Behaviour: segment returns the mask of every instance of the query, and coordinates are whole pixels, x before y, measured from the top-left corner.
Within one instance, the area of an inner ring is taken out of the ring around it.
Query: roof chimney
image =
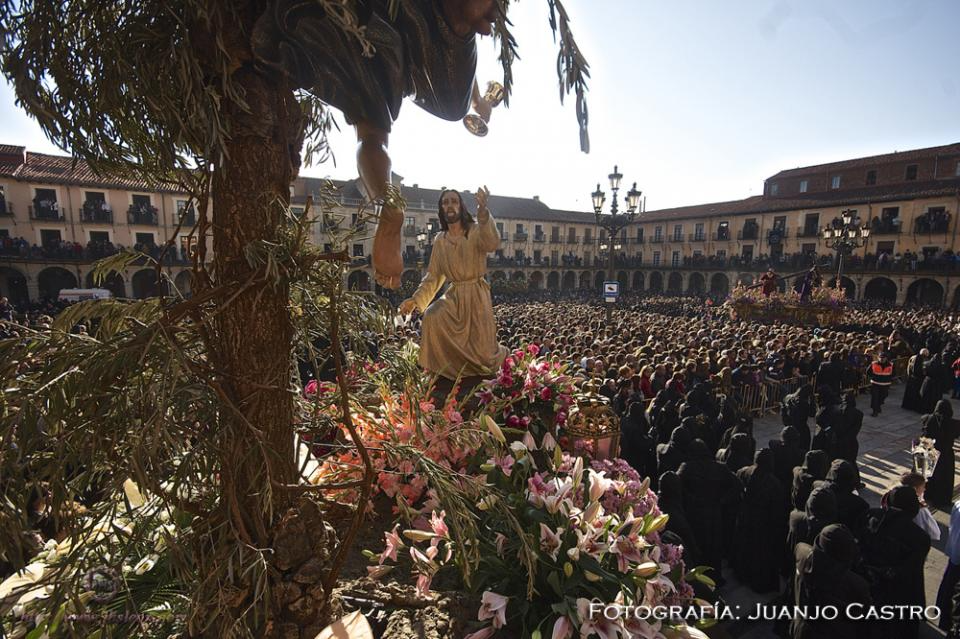
[[[418,189],[419,188],[419,184],[418,183],[414,183],[412,188],[414,189]]]
[[[533,198],[533,200],[539,202],[540,200],[539,195],[534,195]]]

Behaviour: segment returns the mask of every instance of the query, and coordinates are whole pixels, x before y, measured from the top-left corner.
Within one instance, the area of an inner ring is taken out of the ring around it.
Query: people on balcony
[[[942,209],[931,209],[916,218],[915,223],[915,229],[917,233],[947,233],[951,217],[950,213]]]

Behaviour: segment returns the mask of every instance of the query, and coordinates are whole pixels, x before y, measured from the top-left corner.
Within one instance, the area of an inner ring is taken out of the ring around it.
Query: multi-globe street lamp
[[[618,202],[618,193],[622,176],[615,165],[613,173],[608,176],[612,193],[610,210],[607,214],[602,213],[606,196],[597,183],[597,190],[591,194],[594,209],[596,217],[596,224],[607,232],[608,260],[608,281],[614,281],[614,260],[616,241],[621,231],[631,224],[636,218],[642,195],[641,191],[637,190],[635,182],[624,198],[626,209],[624,213],[619,213]],[[607,325],[612,322],[612,304],[608,303],[606,313]]]
[[[855,210],[846,209],[828,225],[823,228],[822,235],[827,248],[834,250],[837,254],[838,265],[836,279],[836,287],[842,286],[841,282],[843,261],[845,255],[850,256],[855,249],[865,246],[870,233],[869,227],[862,225]]]

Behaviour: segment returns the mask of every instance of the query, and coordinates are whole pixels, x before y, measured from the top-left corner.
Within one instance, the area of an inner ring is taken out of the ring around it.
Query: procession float
[[[769,322],[776,321],[797,324],[827,326],[841,322],[847,302],[844,288],[823,285],[811,286],[807,289],[783,291],[777,290],[763,292],[760,284],[748,285],[740,285],[734,288],[725,304],[731,318],[737,320]]]

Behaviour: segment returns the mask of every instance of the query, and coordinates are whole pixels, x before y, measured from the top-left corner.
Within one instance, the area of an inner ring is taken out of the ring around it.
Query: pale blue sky
[[[435,119],[407,101],[390,137],[394,169],[409,184],[470,188],[486,183],[495,194],[539,197],[555,208],[590,210],[589,194],[617,162],[627,187],[635,180],[647,196],[649,209],[743,198],[761,192],[763,179],[786,168],[960,141],[960,0],[696,0],[665,2],[618,0],[565,0],[579,44],[592,66],[589,95],[591,154],[581,155],[573,103],[559,104],[554,47],[547,24],[546,0],[516,2],[511,14],[522,56],[515,66],[516,87],[510,108],[495,109],[488,138],[474,138],[459,124]],[[15,108],[9,86],[0,88],[0,142],[26,145],[31,151],[56,152],[29,119]],[[332,140],[338,162],[304,169],[306,175],[346,178],[355,176],[353,129],[344,125]],[[501,77],[492,40],[480,43],[479,84]]]

